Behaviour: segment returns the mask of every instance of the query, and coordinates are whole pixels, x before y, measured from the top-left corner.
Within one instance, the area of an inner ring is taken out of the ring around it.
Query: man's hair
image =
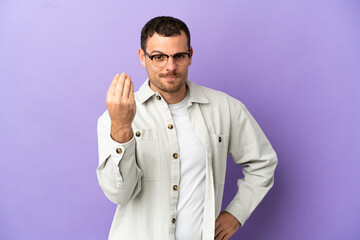
[[[180,20],[173,17],[167,16],[160,16],[152,19],[146,23],[142,29],[141,34],[141,49],[146,50],[147,43],[148,39],[152,37],[155,33],[159,34],[160,36],[171,37],[169,36],[181,35],[181,31],[182,31],[186,34],[188,47],[190,50],[190,33],[188,28],[184,22]]]

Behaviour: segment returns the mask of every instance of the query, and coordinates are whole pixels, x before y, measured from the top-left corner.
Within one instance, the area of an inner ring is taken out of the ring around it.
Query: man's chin
[[[174,93],[179,91],[181,89],[182,85],[181,83],[174,81],[170,81],[165,85],[163,85],[163,87],[162,91],[170,93]]]
[[[176,86],[172,87],[166,87],[162,89],[162,91],[170,93],[174,93],[179,91],[181,88],[182,87]]]

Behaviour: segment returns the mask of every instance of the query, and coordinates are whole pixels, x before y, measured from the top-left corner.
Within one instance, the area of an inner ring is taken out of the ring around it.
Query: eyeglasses
[[[144,52],[152,61],[155,66],[159,67],[163,67],[167,64],[169,57],[173,57],[174,63],[180,66],[188,63],[192,53],[186,52],[177,53],[172,55],[162,54],[158,54],[152,55],[150,56],[144,49]]]

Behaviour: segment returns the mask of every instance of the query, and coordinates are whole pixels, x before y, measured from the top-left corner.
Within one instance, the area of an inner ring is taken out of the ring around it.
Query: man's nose
[[[177,66],[175,62],[173,57],[171,56],[169,56],[168,60],[165,66],[166,70],[172,71],[176,69]]]

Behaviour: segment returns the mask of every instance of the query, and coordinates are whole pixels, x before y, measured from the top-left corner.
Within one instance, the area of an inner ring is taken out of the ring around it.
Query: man
[[[106,196],[113,202],[118,204],[108,239],[160,240],[164,239],[191,240],[229,239],[245,221],[273,185],[273,175],[277,162],[276,154],[258,125],[242,103],[224,93],[200,86],[187,80],[188,68],[191,64],[193,52],[190,42],[190,33],[184,22],[171,17],[157,17],[148,21],[141,31],[141,47],[138,51],[140,62],[147,70],[148,78],[136,94],[130,76],[124,73],[115,75],[107,94],[106,103],[108,109],[98,120],[99,165],[97,169],[97,175],[99,183]],[[238,180],[238,192],[226,209],[220,213],[224,186],[227,156],[231,153],[236,164],[243,165],[244,178]]]

